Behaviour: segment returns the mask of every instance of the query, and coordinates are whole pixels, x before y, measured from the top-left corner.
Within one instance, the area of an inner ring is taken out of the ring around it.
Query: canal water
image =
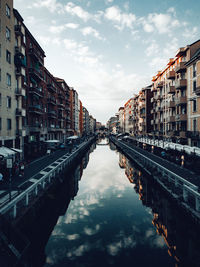
[[[74,179],[73,197],[62,216],[59,217],[45,247],[45,267],[54,266],[58,267],[71,266],[124,266],[164,266],[200,266],[196,263],[199,259],[199,243],[196,242],[196,233],[183,215],[178,214],[172,203],[167,198],[151,180],[151,178],[141,171],[134,163],[129,161],[124,155],[118,152],[113,144],[107,144],[107,140],[103,139],[96,147],[93,152],[88,155],[73,173]]]

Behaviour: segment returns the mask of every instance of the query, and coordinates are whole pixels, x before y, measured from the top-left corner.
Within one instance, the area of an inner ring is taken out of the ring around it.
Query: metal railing
[[[56,179],[56,175],[58,174],[66,168],[74,159],[80,152],[80,150],[81,150],[88,146],[91,141],[91,138],[89,141],[85,142],[78,147],[71,155],[68,155],[67,153],[60,158],[56,160],[48,166],[47,165],[44,169],[39,172],[42,176],[41,178],[23,192],[21,193],[7,204],[0,209],[0,214],[7,214],[11,215],[12,219],[17,217],[18,210],[19,212],[22,207],[27,207],[33,198],[37,197],[42,190],[43,192],[45,188],[52,183],[53,179],[55,180]],[[32,176],[29,180],[34,178],[36,176]],[[52,169],[48,171],[45,170],[49,168],[49,169]]]
[[[134,154],[139,156],[138,159],[147,165],[151,165],[155,167],[155,168],[163,177],[166,176],[168,180],[170,180],[173,184],[174,182],[175,187],[181,186],[182,196],[185,203],[188,203],[188,197],[189,193],[195,200],[195,211],[200,212],[200,194],[198,191],[199,187],[190,182],[179,175],[171,171],[143,154],[125,144],[121,141],[114,139],[114,143],[117,142],[121,146],[132,151]]]

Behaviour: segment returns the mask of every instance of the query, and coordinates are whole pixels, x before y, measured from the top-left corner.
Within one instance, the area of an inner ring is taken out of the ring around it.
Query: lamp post
[[[13,166],[12,158],[7,158],[6,161],[7,168],[9,169],[9,201],[11,201],[11,170]]]

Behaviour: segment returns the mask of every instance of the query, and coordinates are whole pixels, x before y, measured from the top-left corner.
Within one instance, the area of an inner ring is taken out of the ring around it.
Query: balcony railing
[[[175,116],[168,116],[166,119],[167,122],[170,123],[175,122]]]
[[[30,113],[34,113],[38,115],[42,115],[43,113],[43,108],[39,105],[30,105],[29,107],[29,111]]]
[[[175,93],[175,86],[169,86],[168,94],[172,94]]]
[[[175,120],[178,121],[187,121],[187,114],[178,114],[175,116]]]
[[[48,112],[48,116],[52,118],[56,118],[57,116],[56,111],[51,110],[53,111],[49,110]]]
[[[187,85],[187,80],[185,79],[179,79],[179,80],[175,82],[175,88],[177,89],[181,89],[186,87]]]
[[[42,79],[42,73],[40,72],[41,71],[34,68],[29,68],[29,73],[32,77],[38,81],[41,81]]]
[[[196,87],[195,93],[196,95],[200,95],[200,86]]]
[[[55,93],[56,93],[56,88],[52,85],[54,84],[48,83],[47,85],[47,89],[52,92]]]
[[[56,99],[53,97],[48,97],[47,100],[48,105],[49,104],[56,105]]]
[[[174,108],[175,106],[175,101],[169,101],[168,104],[168,108]]]
[[[44,93],[43,95],[42,88],[38,88],[38,87],[31,86],[29,90],[29,91],[30,94],[34,94],[40,97],[43,97]]]
[[[28,52],[31,57],[36,61],[39,61],[40,64],[43,65],[43,62],[41,58],[40,57],[40,56],[35,48],[29,48]]]
[[[187,131],[186,133],[186,137],[191,138],[198,139],[200,136],[200,132],[198,131]]]
[[[23,35],[23,34],[21,30],[21,25],[16,25],[14,26],[15,34],[18,35]]]
[[[181,72],[186,71],[186,67],[184,62],[181,62],[176,66],[175,71],[177,73]]]
[[[188,103],[187,102],[187,97],[185,96],[180,96],[182,97],[177,97],[176,100],[176,105],[180,105]]]
[[[26,94],[25,89],[21,88],[15,88],[15,94],[18,96],[25,96]]]
[[[174,71],[169,71],[169,73],[167,75],[167,79],[175,79],[175,71],[173,70]]]

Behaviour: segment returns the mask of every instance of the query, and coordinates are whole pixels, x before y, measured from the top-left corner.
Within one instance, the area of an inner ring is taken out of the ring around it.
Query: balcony
[[[21,67],[17,67],[15,70],[15,75],[17,76],[21,76],[22,75],[22,71]]]
[[[181,89],[186,88],[187,84],[187,80],[185,79],[180,79],[176,81],[175,84],[175,88],[177,89]]]
[[[182,131],[182,129],[179,133],[180,138],[186,138],[186,131]]]
[[[195,91],[196,96],[197,95],[200,95],[200,86],[198,86]]]
[[[173,70],[174,71],[169,71],[169,73],[167,75],[167,79],[175,79],[175,71]]]
[[[168,116],[166,119],[166,120],[168,123],[172,123],[175,122],[175,116]]]
[[[64,101],[65,98],[63,94],[62,93],[58,93],[58,98],[63,99]]]
[[[16,96],[25,96],[26,94],[26,92],[24,88],[15,88],[15,92]]]
[[[37,70],[34,68],[29,68],[29,73],[35,80],[40,81],[43,79],[42,74],[40,71],[41,70]]]
[[[53,118],[57,118],[56,111],[50,110],[48,112],[48,117]]]
[[[34,48],[29,48],[28,52],[29,56],[33,58],[35,61],[39,61],[40,65],[43,65],[43,62],[38,53],[36,49]]]
[[[200,132],[198,131],[187,131],[186,133],[186,137],[190,138],[197,139],[200,137]]]
[[[23,129],[16,129],[16,135],[19,136],[24,136],[22,137],[26,136],[26,130],[23,126]]]
[[[16,108],[16,116],[19,117],[25,117],[26,115],[26,110],[22,108]]]
[[[56,88],[52,85],[54,84],[48,83],[47,85],[47,89],[52,92],[55,93],[56,93]]]
[[[175,92],[175,86],[169,86],[168,94],[174,94]]]
[[[175,108],[175,101],[169,101],[168,104],[168,108]]]
[[[175,71],[176,73],[180,73],[181,72],[186,71],[186,69],[185,62],[181,62],[176,66]]]
[[[164,84],[164,83],[165,82],[161,81],[157,84],[157,88],[162,88]]]
[[[16,25],[14,26],[15,34],[18,36],[24,35],[23,34],[21,30],[21,25]]]
[[[42,88],[38,88],[38,87],[31,86],[29,90],[29,93],[32,94],[36,95],[40,97],[43,97],[44,95],[42,91]]]
[[[56,99],[53,97],[48,97],[47,100],[48,105],[49,104],[56,105]]]
[[[182,96],[177,98],[176,99],[176,105],[182,105],[187,103],[187,97],[186,96]]]
[[[63,103],[57,103],[58,107],[58,109],[64,110],[65,106]]]
[[[187,114],[178,114],[175,116],[175,120],[178,121],[187,121]]]
[[[35,122],[35,123],[29,126],[30,133],[31,132],[40,132],[41,124],[39,122]]]
[[[154,125],[155,123],[155,121],[153,120],[151,120],[151,125]]]
[[[29,112],[32,113],[39,115],[43,115],[43,108],[39,105],[30,105],[29,108]]]

